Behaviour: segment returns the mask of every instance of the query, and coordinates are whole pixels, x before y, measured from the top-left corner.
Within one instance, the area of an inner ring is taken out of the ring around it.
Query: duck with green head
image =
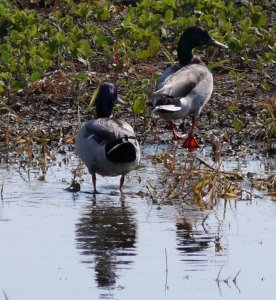
[[[158,115],[163,119],[172,121],[178,119],[182,119],[188,115],[192,116],[192,124],[190,132],[185,137],[176,133],[175,127],[173,123],[173,134],[175,139],[186,139],[181,147],[192,150],[200,147],[194,136],[196,121],[202,109],[210,98],[213,90],[213,76],[201,59],[193,55],[193,49],[200,46],[205,45],[214,46],[227,49],[228,47],[212,38],[206,30],[198,26],[194,26],[186,29],[179,39],[177,51],[178,59],[179,63],[167,68],[157,82],[153,98],[154,104],[154,108],[153,112]]]
[[[112,114],[114,105],[118,102],[117,89],[115,85],[106,81],[105,83],[101,84],[95,101],[96,111],[96,118],[85,123],[79,130],[76,137],[75,149],[76,153],[81,159],[87,167],[92,177],[92,181],[95,195],[97,192],[96,185],[96,174],[99,174],[103,176],[116,176],[121,175],[120,184],[120,190],[121,192],[124,183],[125,175],[136,167],[140,160],[140,147],[133,129],[127,122],[113,118]]]

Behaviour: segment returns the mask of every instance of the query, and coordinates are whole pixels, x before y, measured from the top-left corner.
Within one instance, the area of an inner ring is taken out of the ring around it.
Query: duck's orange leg
[[[201,147],[197,141],[194,136],[195,132],[196,118],[195,116],[192,116],[192,126],[190,132],[189,131],[188,136],[185,140],[182,146],[184,148],[188,149],[189,151],[193,151]]]

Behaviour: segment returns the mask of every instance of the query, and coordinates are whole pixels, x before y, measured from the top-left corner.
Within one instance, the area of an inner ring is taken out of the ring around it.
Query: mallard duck
[[[198,26],[187,28],[181,36],[178,45],[177,52],[179,63],[167,68],[157,82],[153,98],[154,104],[154,108],[153,112],[166,120],[170,120],[173,126],[173,136],[177,139],[185,139],[182,147],[191,150],[200,147],[194,136],[196,120],[204,106],[210,98],[213,90],[213,76],[201,59],[193,55],[192,49],[203,45],[210,45],[222,48],[228,48],[227,46],[217,41],[210,36],[206,30]],[[181,119],[188,115],[192,116],[192,124],[190,132],[185,137],[177,134],[172,120]]]
[[[111,83],[106,82],[101,84],[95,101],[96,111],[96,118],[85,123],[79,130],[76,137],[75,149],[76,153],[87,167],[92,177],[94,193],[97,193],[96,184],[96,174],[99,174],[103,176],[116,176],[121,175],[120,182],[120,190],[121,192],[124,183],[125,175],[130,171],[136,167],[140,160],[140,148],[133,129],[128,123],[121,120],[117,120],[112,117],[113,107],[118,100],[117,95],[117,89],[115,85]]]

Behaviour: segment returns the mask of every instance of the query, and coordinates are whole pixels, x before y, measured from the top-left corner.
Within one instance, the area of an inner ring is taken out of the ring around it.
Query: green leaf
[[[110,16],[109,10],[106,8],[100,15],[100,19],[101,21],[105,21],[109,20]]]
[[[276,53],[274,52],[266,52],[265,55],[265,59],[270,62],[275,59],[276,59]]]
[[[0,93],[4,92],[6,90],[6,86],[3,81],[0,81]]]
[[[87,112],[92,108],[94,104],[99,91],[99,85],[94,92],[88,105],[86,111]]]
[[[166,4],[171,6],[171,7],[175,9],[176,7],[176,2],[178,1],[174,0],[164,0],[164,4],[165,2]]]
[[[1,16],[4,15],[5,11],[5,9],[3,5],[1,3],[0,5],[0,14]]]
[[[149,48],[151,56],[153,56],[158,52],[160,45],[160,40],[158,36],[154,36],[152,35],[149,42]]]
[[[11,86],[11,90],[12,92],[16,92],[26,86],[26,82],[24,81],[18,81],[14,82]]]
[[[20,42],[20,41],[24,40],[25,36],[21,33],[15,30],[12,30],[12,31],[10,35],[11,39],[15,42]]]
[[[240,120],[236,119],[235,118],[232,122],[232,126],[238,133],[242,130],[243,126]]]
[[[251,9],[252,13],[258,13],[263,12],[263,8],[262,7],[257,5],[253,5],[252,7],[251,5]]]
[[[135,99],[131,107],[134,114],[143,114],[145,110],[145,104],[144,100],[143,100],[139,98]]]
[[[244,30],[248,30],[250,28],[251,24],[251,19],[247,18],[241,21],[242,28],[243,26]]]
[[[37,26],[34,24],[33,24],[30,29],[31,37],[35,37],[37,34]]]
[[[165,20],[166,24],[170,24],[173,20],[174,16],[173,11],[169,9],[169,10],[166,11],[165,16]]]
[[[146,50],[137,51],[136,54],[137,59],[144,60],[142,59],[146,59],[152,56],[151,55],[151,54],[149,50],[148,49]]]
[[[87,58],[90,56],[91,52],[92,52],[88,41],[87,40],[83,40],[80,42],[80,46],[78,48],[78,52],[82,55]]]
[[[241,50],[244,48],[240,41],[241,40],[236,39],[238,38],[233,37],[228,43],[228,45],[230,49]]]
[[[0,78],[4,79],[2,80],[7,80],[11,77],[11,73],[7,72],[1,72],[0,74]]]
[[[265,80],[263,80],[263,82],[261,84],[262,88],[267,91],[271,88],[271,84],[269,83]]]
[[[42,76],[41,72],[37,71],[36,71],[32,73],[31,76],[31,81],[35,81],[40,79]]]
[[[151,23],[152,28],[158,28],[160,26],[160,22],[163,20],[163,16],[160,14],[156,14],[152,16],[151,19],[151,21],[152,25]]]
[[[228,109],[230,111],[236,113],[234,112],[239,112],[239,108],[235,106],[229,106]]]
[[[7,51],[3,51],[2,53],[2,57],[1,55],[3,63],[7,65],[10,63],[10,56],[8,52]]]
[[[213,69],[219,67],[228,63],[229,61],[229,59],[223,59],[225,60],[221,60],[213,63],[209,65],[208,66],[209,69]]]
[[[123,23],[123,27],[125,27],[125,28],[129,26],[131,27],[133,24],[133,20],[135,16],[135,12],[133,7],[130,7],[128,13],[125,17]]]
[[[99,46],[103,46],[112,44],[111,43],[111,42],[108,38],[107,36],[103,35],[98,35],[95,40],[95,43]]]
[[[264,26],[267,22],[267,20],[264,14],[265,13],[257,13],[259,14],[254,14],[252,17],[252,23],[258,26]]]
[[[65,34],[63,30],[60,30],[56,33],[55,38],[56,42],[61,45],[62,44],[66,43],[67,39]]]
[[[84,82],[88,80],[88,78],[87,74],[83,73],[79,73],[81,74],[76,74],[76,77],[75,75],[74,80],[78,80],[79,81]]]

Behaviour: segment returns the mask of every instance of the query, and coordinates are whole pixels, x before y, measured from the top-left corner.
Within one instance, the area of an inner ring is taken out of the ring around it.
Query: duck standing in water
[[[76,153],[81,159],[87,167],[92,177],[94,193],[97,193],[96,184],[96,174],[99,174],[103,176],[116,176],[121,175],[120,184],[120,190],[121,192],[124,183],[125,175],[137,166],[140,160],[140,147],[132,127],[126,122],[112,118],[113,107],[118,100],[117,97],[117,89],[114,84],[106,82],[101,85],[95,101],[96,111],[96,118],[85,123],[79,130],[76,137],[75,149]]]
[[[187,28],[181,36],[178,45],[177,52],[179,63],[167,68],[157,82],[155,91],[153,96],[154,106],[153,112],[166,120],[182,119],[188,115],[192,116],[192,124],[190,132],[185,137],[177,134],[173,123],[173,136],[177,139],[186,139],[181,147],[192,150],[200,147],[194,136],[196,120],[204,106],[210,98],[213,90],[213,76],[204,63],[197,57],[193,56],[192,50],[196,47],[204,45],[210,45],[222,48],[228,48],[227,46],[217,41],[210,36],[206,30],[198,26]]]

